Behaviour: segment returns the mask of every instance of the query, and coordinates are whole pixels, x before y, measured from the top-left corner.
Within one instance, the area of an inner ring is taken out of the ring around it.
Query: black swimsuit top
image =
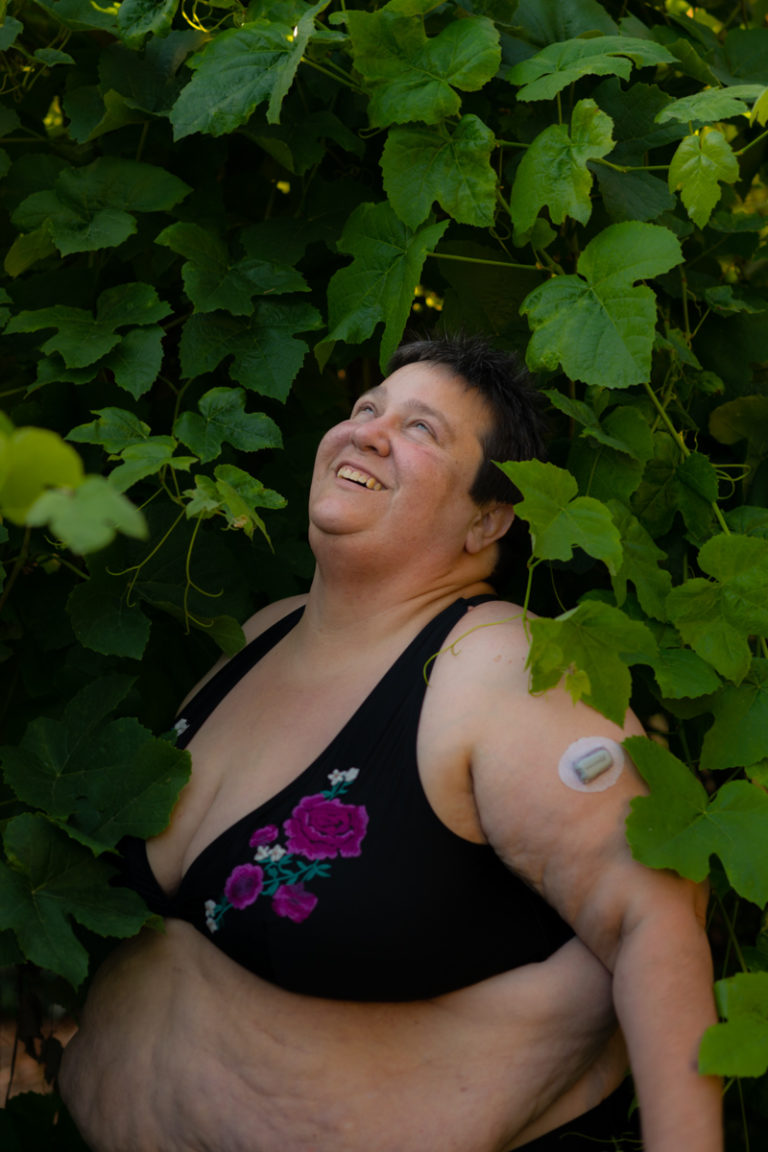
[[[232,825],[204,849],[190,865],[173,897],[163,893],[149,867],[144,842],[130,838],[122,843],[127,880],[159,915],[187,920],[238,963],[287,990],[329,998],[397,1001],[433,997],[549,955],[574,933],[552,908],[504,865],[490,847],[465,840],[448,829],[429,806],[419,775],[416,754],[417,731],[426,686],[423,668],[467,609],[490,596],[457,601],[432,620],[402,653],[353,716],[316,760],[277,795]],[[177,727],[183,747],[236,683],[297,623],[303,608],[277,622],[234,657],[189,702]]]

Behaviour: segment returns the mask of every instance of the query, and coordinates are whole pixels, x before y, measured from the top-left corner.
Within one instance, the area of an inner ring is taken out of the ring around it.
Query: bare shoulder
[[[273,602],[258,611],[245,621],[242,626],[246,642],[249,643],[295,609],[304,605],[307,599],[307,595],[297,595]],[[184,707],[189,700],[223,667],[228,663],[230,657],[222,656],[194,686],[187,695],[182,703],[180,710]]]

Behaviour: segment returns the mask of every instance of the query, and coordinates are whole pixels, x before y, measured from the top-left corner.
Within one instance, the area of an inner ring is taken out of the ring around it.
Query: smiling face
[[[483,398],[441,365],[418,363],[400,368],[377,387],[366,393],[356,402],[350,418],[330,430],[319,444],[310,495],[310,540],[314,548],[329,536],[361,539],[378,555],[406,557],[416,550],[444,550],[447,556],[462,552],[469,527],[481,513],[468,494],[482,459],[481,438],[489,424],[490,415]]]

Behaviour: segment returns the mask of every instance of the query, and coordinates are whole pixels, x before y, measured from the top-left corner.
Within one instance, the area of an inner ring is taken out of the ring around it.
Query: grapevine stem
[[[469,257],[446,253],[432,251],[425,254],[429,257],[440,259],[457,261],[483,265],[496,266],[510,269],[521,270],[543,271],[538,266],[534,265],[492,260],[481,258]]]
[[[2,596],[0,596],[0,614],[1,614],[17,578],[26,562],[28,556],[31,531],[30,527],[26,527],[20,551],[6,583]]]
[[[309,65],[322,74],[344,85],[359,94],[364,94],[364,90],[348,78],[343,72],[332,70],[321,65],[305,56],[302,56],[301,62]]]
[[[645,381],[644,386],[652,402],[656,408],[663,421],[686,458],[691,454],[682,437],[672,422],[666,410],[659,401],[649,382]],[[711,504],[716,518],[724,534],[729,535],[731,534],[722,512],[715,500]]]

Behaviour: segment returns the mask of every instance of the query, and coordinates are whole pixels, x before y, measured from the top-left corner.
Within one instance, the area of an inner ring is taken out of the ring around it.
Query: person
[[[357,399],[350,417],[326,433],[318,448],[309,498],[309,537],[317,565],[310,592],[263,608],[245,625],[248,646],[212,673],[182,709],[177,727],[194,766],[166,831],[148,843],[125,845],[131,881],[165,919],[164,933],[148,929],[113,953],[93,981],[78,1032],[63,1054],[61,1093],[89,1146],[98,1152],[498,1152],[524,1147],[542,1152],[587,1147],[631,1064],[647,1152],[721,1152],[720,1084],[696,1071],[702,1032],[714,1021],[711,961],[703,926],[705,892],[674,874],[646,869],[632,859],[623,832],[629,801],[644,788],[620,742],[642,728],[631,715],[622,730],[559,687],[535,698],[528,690],[526,621],[520,608],[498,599],[491,584],[503,563],[516,495],[493,460],[524,458],[540,452],[540,417],[527,376],[511,357],[471,338],[408,343],[397,351],[386,380]]]

